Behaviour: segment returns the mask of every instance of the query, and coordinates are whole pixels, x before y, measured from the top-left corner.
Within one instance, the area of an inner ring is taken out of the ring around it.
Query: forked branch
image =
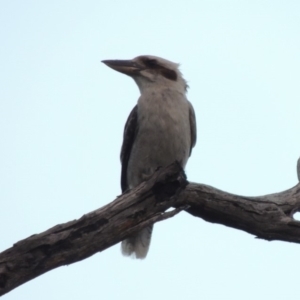
[[[167,167],[160,169],[148,180],[144,182],[134,189],[125,193],[109,204],[76,220],[63,224],[57,225],[42,233],[31,236],[18,242],[0,254],[0,296],[36,277],[57,267],[74,263],[106,249],[119,242],[130,235],[153,223],[172,217],[183,209],[192,215],[214,223],[218,223],[248,232],[266,240],[279,240],[300,243],[300,222],[293,219],[293,214],[300,209],[300,184],[286,191],[280,193],[257,197],[247,197],[230,194],[206,185],[186,182],[184,173],[179,164],[175,163]],[[165,212],[172,207],[176,207],[173,211]]]

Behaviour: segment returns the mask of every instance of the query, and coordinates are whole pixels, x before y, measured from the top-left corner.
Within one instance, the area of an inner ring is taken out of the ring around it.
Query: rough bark
[[[218,223],[248,232],[266,240],[279,240],[300,243],[300,222],[293,219],[293,214],[300,209],[300,184],[286,191],[280,193],[257,197],[247,197],[230,194],[206,185],[186,182],[184,173],[178,164],[174,163],[168,167],[157,171],[151,178],[134,189],[125,193],[109,204],[74,221],[58,225],[44,232],[18,242],[0,254],[0,296],[24,283],[44,273],[60,266],[67,265],[82,260],[119,242],[131,234],[149,225],[173,216],[183,209],[192,215],[214,223]],[[165,212],[172,207],[176,207],[173,211]]]
[[[224,192],[209,186],[191,183],[181,195],[180,199],[184,197],[186,203],[191,207],[185,210],[194,216],[199,217],[209,222],[221,224],[248,232],[258,237],[269,241],[273,240],[277,240],[300,243],[300,222],[293,219],[293,214],[300,210],[300,184],[290,189],[280,193],[257,197],[250,197],[240,196]]]
[[[181,210],[180,208],[171,212],[163,213],[169,208],[175,205],[177,197],[187,184],[185,175],[179,164],[175,163],[164,169],[158,170],[150,179],[131,191],[125,193],[107,205],[83,216],[79,219],[63,224],[57,225],[42,233],[31,236],[18,242],[0,254],[0,296],[24,283],[44,273],[60,266],[67,265],[82,260],[119,242],[131,234],[149,225],[172,216]]]

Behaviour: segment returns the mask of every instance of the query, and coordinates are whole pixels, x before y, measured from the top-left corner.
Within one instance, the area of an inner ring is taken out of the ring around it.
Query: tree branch
[[[293,219],[293,214],[300,210],[300,183],[291,189],[280,193],[257,197],[246,197],[227,193],[206,185],[191,183],[181,195],[180,199],[184,198],[184,202],[191,206],[186,211],[194,216],[199,217],[209,222],[222,224],[231,227],[245,231],[265,240],[279,240],[300,243],[300,222]]]
[[[163,214],[166,210],[175,205],[177,197],[187,184],[185,174],[177,162],[168,167],[157,171],[151,178],[134,189],[125,193],[109,204],[99,209],[85,215],[78,220],[58,225],[42,233],[31,236],[18,242],[8,249],[0,254],[0,295],[3,295],[20,285],[42,274],[60,266],[67,265],[82,260],[119,242],[133,233],[138,231],[147,226],[165,218],[170,217],[169,213]]]
[[[82,260],[115,244],[132,234],[151,224],[174,216],[183,209],[192,215],[210,222],[221,224],[245,231],[265,240],[279,240],[300,243],[300,222],[293,219],[293,214],[300,210],[300,184],[286,191],[259,197],[247,197],[230,194],[206,185],[186,182],[184,173],[179,164],[175,163],[165,168],[158,170],[151,178],[134,189],[125,193],[109,204],[82,217],[78,220],[58,225],[42,233],[34,235],[15,244],[0,254],[0,296],[24,283],[42,274],[60,266],[67,265]],[[170,207],[175,207],[174,210],[166,212]],[[300,171],[298,162],[298,177]]]

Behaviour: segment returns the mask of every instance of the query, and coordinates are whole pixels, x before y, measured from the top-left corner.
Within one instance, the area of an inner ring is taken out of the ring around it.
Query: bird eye
[[[177,80],[177,73],[174,71],[169,69],[163,68],[160,71],[161,75],[170,80],[175,81]]]
[[[144,62],[145,65],[149,68],[153,68],[157,66],[157,63],[155,59],[146,59]]]

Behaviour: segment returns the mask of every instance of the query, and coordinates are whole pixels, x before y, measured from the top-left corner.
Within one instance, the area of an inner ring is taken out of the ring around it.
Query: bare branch
[[[300,183],[293,188],[283,192],[259,197],[248,197],[231,194],[222,191],[206,185],[192,183],[187,186],[185,191],[181,194],[179,199],[190,205],[190,208],[186,211],[195,216],[199,217],[209,222],[222,224],[231,227],[242,230],[255,235],[260,238],[268,240],[279,240],[300,243],[300,222],[293,219],[293,214],[300,210]]]
[[[163,218],[163,214],[166,210],[175,205],[177,197],[187,184],[184,172],[178,163],[175,163],[166,168],[158,170],[148,181],[143,183],[131,191],[125,193],[109,204],[97,210],[85,215],[78,220],[58,225],[42,233],[34,235],[26,239],[19,241],[10,248],[0,254],[0,295],[4,294],[24,283],[44,273],[60,266],[67,265],[82,260],[119,242],[133,233]]]
[[[247,197],[227,193],[207,185],[192,183],[188,184],[179,164],[175,163],[168,167],[158,170],[151,178],[134,189],[125,193],[109,204],[84,216],[78,220],[58,225],[44,232],[20,241],[10,248],[0,254],[0,295],[4,294],[18,286],[42,274],[60,266],[70,264],[82,260],[115,244],[132,234],[151,224],[174,216],[183,209],[192,215],[213,223],[218,223],[248,232],[260,238],[268,240],[277,240],[300,243],[300,222],[293,219],[293,214],[300,210],[300,183],[290,189],[280,193],[257,197]],[[176,207],[171,211],[166,211],[172,207]],[[298,162],[298,176],[299,174],[299,160]]]

